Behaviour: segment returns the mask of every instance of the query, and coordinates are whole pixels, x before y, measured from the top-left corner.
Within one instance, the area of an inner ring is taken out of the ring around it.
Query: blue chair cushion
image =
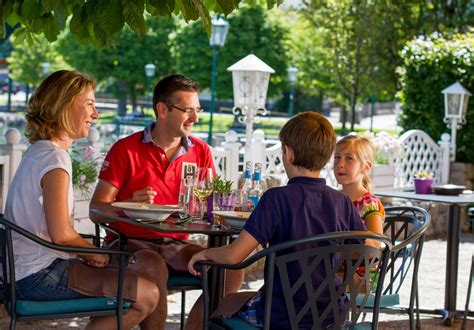
[[[86,298],[66,300],[44,301],[30,301],[18,300],[16,303],[16,314],[23,316],[42,315],[81,312],[95,311],[104,310],[110,310],[116,308],[117,302],[115,298],[103,297],[96,298]],[[125,309],[130,307],[131,303],[129,302],[124,302],[123,306]]]
[[[168,278],[168,282],[167,283],[168,287],[185,286],[201,286],[201,282],[200,278],[193,276],[189,274],[181,274],[177,275],[172,275]]]
[[[386,308],[395,306],[400,304],[400,298],[399,294],[387,294],[381,296],[380,307],[381,308]],[[365,305],[365,307],[369,308],[373,308],[375,299],[375,295],[370,295]],[[356,303],[359,307],[361,305],[363,300],[363,296],[362,295],[358,295],[356,299]]]
[[[225,317],[221,317],[220,320],[228,327],[232,329],[246,330],[247,329],[252,330],[257,329],[261,329],[261,328],[253,326],[253,325],[241,318],[237,316],[234,316],[230,318]]]

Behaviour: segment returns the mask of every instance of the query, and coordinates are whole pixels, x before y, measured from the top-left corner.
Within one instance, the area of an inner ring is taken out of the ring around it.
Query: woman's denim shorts
[[[88,297],[68,288],[68,272],[70,260],[57,259],[50,265],[44,269],[28,276],[16,282],[16,292],[18,300],[45,301],[56,300],[62,300],[82,298]]]

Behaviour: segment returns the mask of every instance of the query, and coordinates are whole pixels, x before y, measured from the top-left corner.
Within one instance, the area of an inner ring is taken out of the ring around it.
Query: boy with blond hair
[[[205,250],[194,255],[187,266],[191,273],[197,274],[194,265],[198,260],[209,260],[224,264],[235,264],[244,260],[259,244],[272,246],[276,244],[309,236],[341,231],[365,231],[366,228],[348,196],[327,186],[325,180],[320,177],[320,171],[330,159],[335,148],[336,138],[332,125],[323,115],[311,112],[304,112],[293,117],[284,125],[279,135],[283,152],[283,163],[289,180],[286,186],[269,189],[263,195],[257,206],[246,223],[240,235],[231,245]],[[280,275],[275,273],[270,329],[286,329],[291,328],[289,321],[280,280]],[[244,301],[238,315],[255,326],[263,326],[264,292],[260,291],[248,301]],[[318,305],[325,306],[330,302],[329,289],[318,300]],[[306,295],[298,297],[298,292],[295,296],[295,309],[299,310],[306,300]],[[298,279],[302,270],[296,265],[294,270],[289,271],[292,283]],[[312,328],[310,311],[299,325]],[[347,310],[348,301],[345,295],[341,295],[340,304],[341,312]],[[317,271],[312,274],[314,287],[318,287],[322,280]],[[327,318],[324,324],[328,327],[334,326],[333,318]]]

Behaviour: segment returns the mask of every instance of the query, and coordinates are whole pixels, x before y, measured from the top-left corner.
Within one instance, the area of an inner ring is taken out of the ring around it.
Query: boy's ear
[[[283,145],[284,148],[283,157],[285,157],[287,161],[287,163],[292,164],[293,164],[295,158],[293,149],[289,146],[287,145]]]

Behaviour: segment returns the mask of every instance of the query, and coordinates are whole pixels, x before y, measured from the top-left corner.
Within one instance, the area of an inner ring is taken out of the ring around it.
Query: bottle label
[[[255,209],[255,207],[256,207],[258,203],[260,198],[258,197],[260,196],[248,196],[248,203],[251,210]]]

